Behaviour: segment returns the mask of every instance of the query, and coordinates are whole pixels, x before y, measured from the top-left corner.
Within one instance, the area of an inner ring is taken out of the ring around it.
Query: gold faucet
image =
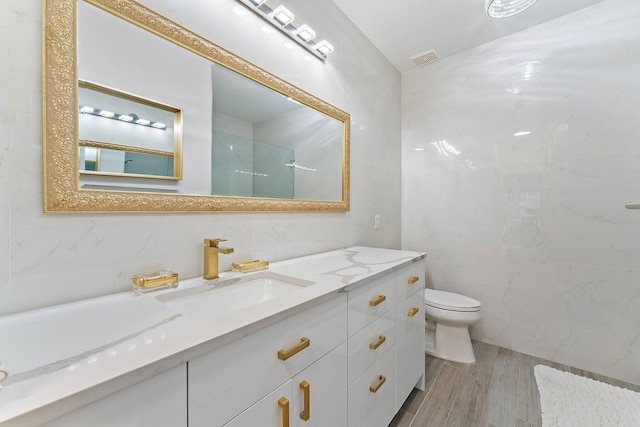
[[[229,254],[234,252],[234,248],[219,247],[218,244],[227,240],[225,239],[213,238],[215,239],[204,239],[204,279],[209,280],[219,278],[218,257],[218,253]]]

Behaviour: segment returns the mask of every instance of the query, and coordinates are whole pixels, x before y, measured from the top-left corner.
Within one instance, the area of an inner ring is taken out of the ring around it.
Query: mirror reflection
[[[182,167],[181,162],[182,143],[181,130],[181,110],[82,80],[80,80],[78,93],[79,165],[81,186],[90,181],[89,175],[134,176],[168,179],[180,179]]]
[[[245,77],[114,16],[99,8],[81,1],[78,5],[79,151],[80,188],[93,188],[224,196],[337,201],[343,201],[343,172],[344,122],[303,104],[295,99]],[[140,100],[159,99],[163,104],[180,106],[172,110],[152,110]],[[82,112],[83,106],[117,114],[107,120],[99,114]],[[133,125],[142,118],[151,122],[165,124],[164,128]],[[112,135],[105,136],[104,131],[108,126]],[[108,95],[99,88],[112,88]],[[162,114],[176,114],[177,119]],[[181,136],[181,143],[176,142],[176,135]],[[161,177],[167,181],[148,180]],[[130,94],[119,98],[118,93]],[[180,130],[180,117],[184,124]]]

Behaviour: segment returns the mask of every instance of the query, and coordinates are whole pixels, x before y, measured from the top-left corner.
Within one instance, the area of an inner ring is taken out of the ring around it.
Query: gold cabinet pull
[[[307,337],[302,337],[300,343],[286,350],[278,350],[278,358],[284,361],[298,353],[304,349],[310,346],[310,341]]]
[[[414,276],[408,279],[408,284],[410,285],[415,283],[419,281],[419,277],[418,276]]]
[[[304,405],[303,410],[300,414],[300,418],[305,421],[308,421],[310,417],[310,384],[306,381],[303,380],[300,384],[300,388],[303,390],[304,396]]]
[[[289,401],[285,397],[281,397],[278,401],[278,405],[282,408],[282,427],[290,427],[289,414]]]
[[[370,343],[369,346],[369,347],[371,350],[375,350],[386,341],[386,337],[384,335],[380,335],[378,341],[374,343]]]
[[[408,317],[412,317],[416,315],[419,311],[419,309],[418,307],[414,307],[407,313]]]
[[[384,295],[379,295],[377,298],[369,301],[369,305],[373,307],[374,307],[380,304],[386,300],[386,296]]]
[[[375,385],[371,386],[370,387],[370,392],[375,393],[376,393],[385,382],[386,381],[386,377],[382,375],[379,375],[379,380]]]

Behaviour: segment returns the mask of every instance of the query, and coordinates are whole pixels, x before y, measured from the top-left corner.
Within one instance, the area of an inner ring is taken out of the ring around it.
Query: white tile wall
[[[466,294],[482,302],[482,320],[471,329],[474,338],[640,384],[640,211],[625,210],[624,202],[640,200],[640,55],[640,4],[632,0],[611,0],[410,72],[403,75],[403,247],[428,252],[428,264],[435,288]],[[516,131],[530,131],[529,136],[513,137]]]
[[[282,47],[283,36],[276,32],[266,38],[256,25],[259,21],[251,12],[240,18],[229,11],[238,3],[232,0],[208,1],[210,10],[199,9],[188,18],[196,2],[167,2],[167,13],[177,19],[194,19],[189,24],[214,41],[352,114],[352,207],[349,213],[261,214],[213,214],[46,215],[42,214],[41,133],[41,1],[0,0],[0,201],[0,315],[116,292],[128,289],[131,274],[161,268],[173,269],[185,278],[202,274],[202,238],[223,236],[236,251],[221,258],[222,269],[228,269],[232,261],[258,257],[272,261],[357,244],[396,248],[400,247],[400,129],[400,75],[330,0],[288,2],[290,7],[333,43],[336,49],[327,62],[303,60],[301,48],[287,50]],[[373,230],[373,213],[382,215],[384,227],[378,231]],[[362,192],[375,190],[375,197]],[[161,6],[162,1],[144,2]]]
[[[0,237],[0,313],[10,306],[11,297],[10,280],[10,244],[9,240],[10,230],[10,193],[11,189],[9,178],[9,135],[10,123],[9,98],[10,80],[9,76],[10,68],[8,61],[1,61],[0,66]],[[0,58],[9,58],[9,19],[10,9],[8,0],[0,0]]]

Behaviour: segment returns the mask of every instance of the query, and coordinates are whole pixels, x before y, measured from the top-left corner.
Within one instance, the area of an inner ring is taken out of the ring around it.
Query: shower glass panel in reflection
[[[172,176],[174,168],[174,161],[173,157],[152,155],[132,152],[126,152],[124,158],[124,172],[130,174],[156,175],[159,176]]]
[[[253,141],[249,139],[216,130],[213,130],[212,154],[212,173],[211,194],[216,195],[253,197],[253,186]]]
[[[271,145],[254,141],[254,196],[258,197],[275,198],[281,198],[294,199],[294,171],[292,167],[286,165],[291,163],[294,159],[294,150]]]
[[[212,189],[211,194],[217,195],[230,196],[276,198],[294,198],[294,169],[290,166],[294,158],[294,150],[263,143],[213,129],[212,158]]]

